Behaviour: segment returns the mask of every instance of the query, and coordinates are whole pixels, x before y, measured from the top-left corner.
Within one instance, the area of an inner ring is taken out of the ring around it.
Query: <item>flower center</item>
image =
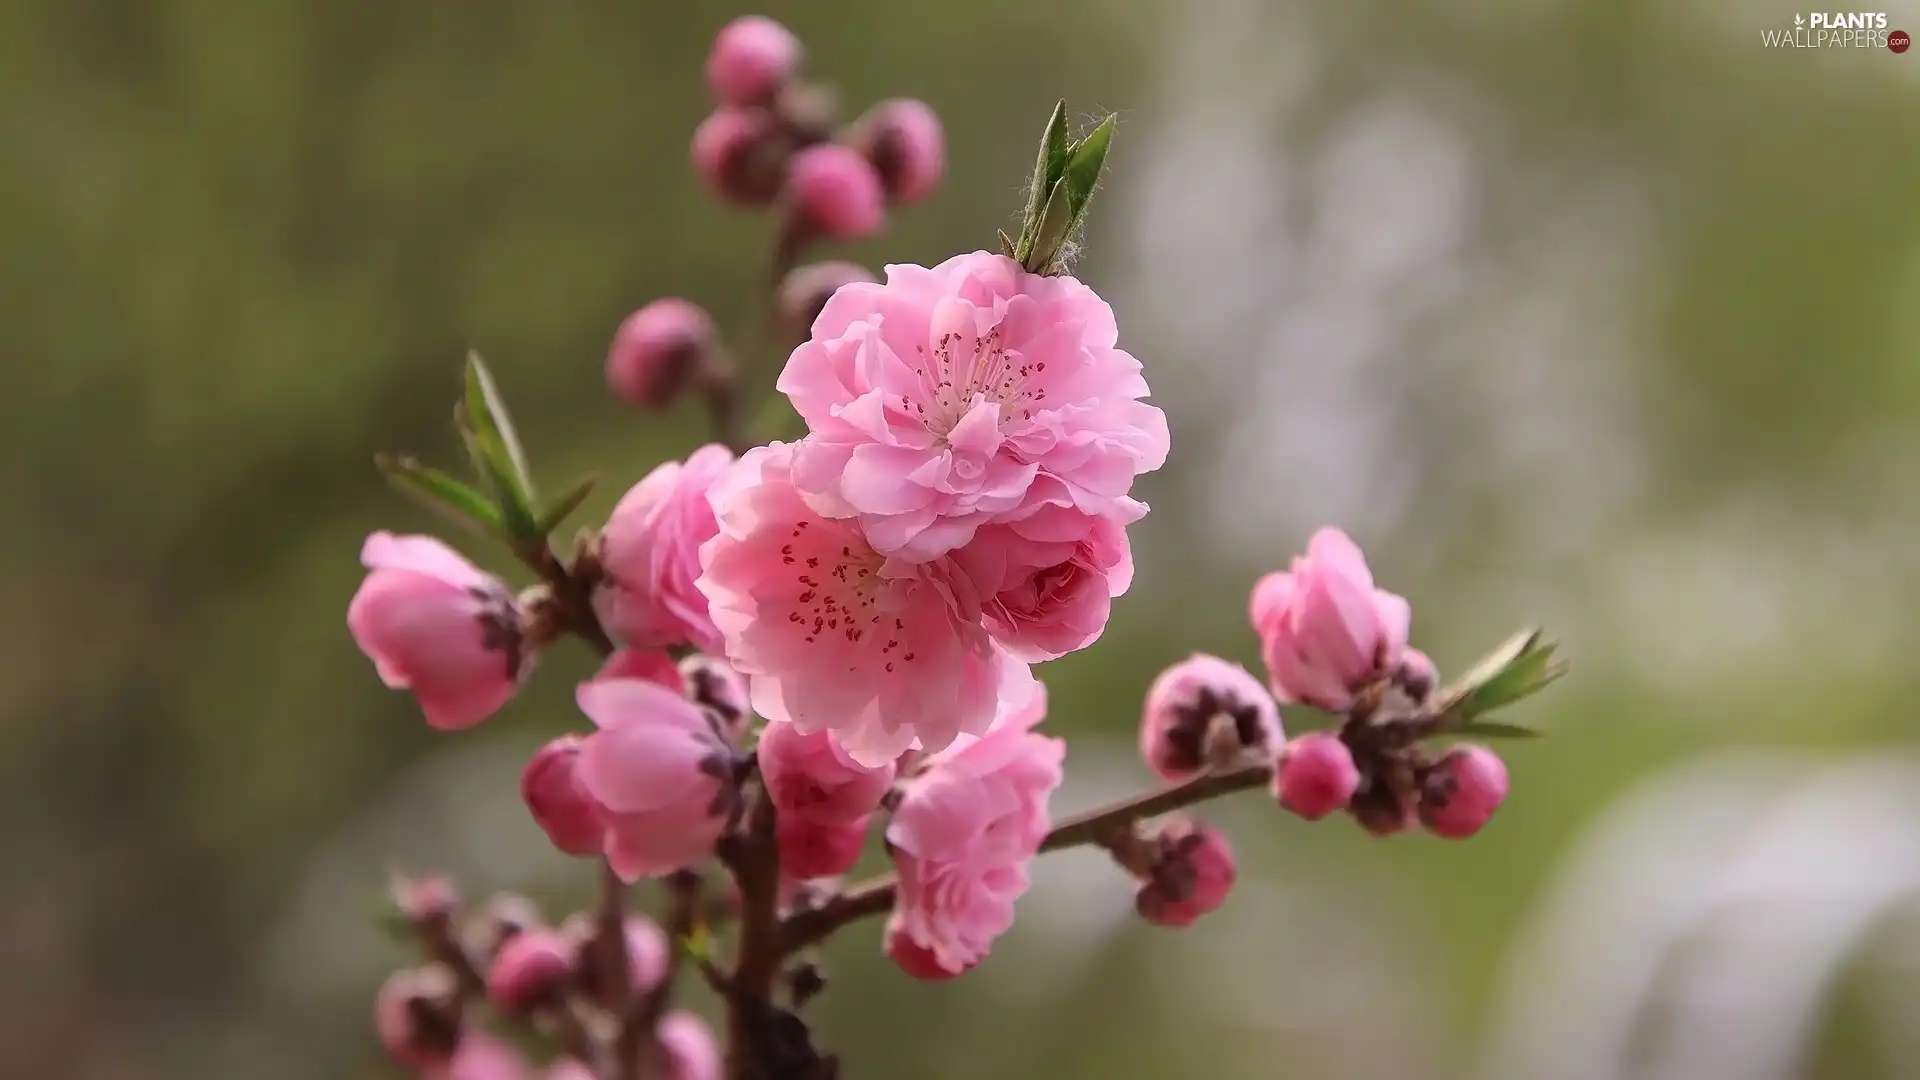
[[[879,603],[883,589],[892,584],[879,573],[885,561],[875,551],[850,537],[808,536],[809,521],[796,522],[780,552],[783,564],[793,571],[794,604],[786,616],[809,646],[831,641],[852,648],[873,650],[888,673],[895,670],[896,662],[913,662],[917,655],[904,644],[905,622]]]
[[[993,402],[1003,407],[1003,419],[1017,413],[1021,419],[1031,419],[1033,410],[1046,398],[1047,390],[1030,386],[1031,377],[1047,370],[1045,361],[1030,362],[1006,349],[1001,328],[997,325],[984,335],[973,339],[969,350],[962,334],[950,332],[940,336],[930,353],[921,348],[919,371],[924,391],[924,402],[908,402],[909,408],[937,434],[945,437],[978,403]]]

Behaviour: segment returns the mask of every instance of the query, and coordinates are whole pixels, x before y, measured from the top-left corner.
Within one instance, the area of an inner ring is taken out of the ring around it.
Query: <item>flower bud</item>
[[[695,129],[690,151],[695,170],[704,185],[725,202],[742,207],[763,205],[772,201],[779,193],[793,149],[792,141],[781,129],[778,119],[767,110],[721,107],[704,119]]]
[[[501,893],[489,898],[481,917],[472,923],[464,936],[467,945],[486,958],[495,956],[507,941],[523,932],[542,928],[545,924],[537,905],[526,897],[510,893]]]
[[[839,144],[821,144],[798,151],[788,165],[785,190],[796,227],[807,233],[843,240],[859,240],[878,234],[885,222],[885,195],[879,175],[871,164],[854,150]]]
[[[574,963],[568,944],[560,935],[546,929],[529,929],[512,936],[502,946],[489,967],[486,978],[489,1000],[503,1016],[523,1016],[558,999],[572,978]]]
[[[1437,668],[1428,656],[1419,650],[1409,647],[1403,653],[1400,666],[1394,676],[1394,682],[1416,703],[1424,703],[1438,684]]]
[[[1465,839],[1482,829],[1504,801],[1509,789],[1508,771],[1501,758],[1492,750],[1476,745],[1463,745],[1450,750],[1425,776],[1420,794],[1419,817],[1430,832],[1447,839]]]
[[[1313,733],[1297,738],[1285,747],[1277,761],[1273,783],[1273,792],[1280,805],[1306,820],[1317,821],[1346,805],[1359,787],[1360,775],[1350,750],[1337,736],[1330,733]]]
[[[1417,809],[1413,793],[1391,782],[1383,774],[1364,777],[1360,787],[1348,802],[1346,809],[1363,830],[1375,837],[1384,838],[1400,834],[1412,828],[1417,819]]]
[[[943,982],[956,978],[975,965],[969,965],[958,972],[950,970],[941,964],[933,950],[914,941],[897,915],[889,919],[883,934],[884,951],[904,973],[915,979],[931,982]]]
[[[580,751],[584,741],[581,736],[569,734],[550,741],[535,754],[523,771],[521,778],[521,795],[534,820],[561,852],[578,856],[598,855],[604,846],[605,824],[603,812],[581,783],[577,773]]]
[[[396,972],[387,979],[375,996],[374,1025],[380,1044],[397,1063],[415,1073],[445,1066],[461,1041],[459,984],[452,971],[438,964]]]
[[[655,1033],[666,1061],[665,1080],[721,1080],[723,1059],[719,1045],[712,1031],[701,1017],[688,1011],[676,1010],[662,1017]]]
[[[868,819],[862,818],[850,823],[821,823],[793,814],[778,815],[776,831],[782,877],[794,881],[840,876],[850,872],[857,863],[865,845]]]
[[[484,721],[512,697],[531,661],[522,618],[511,591],[436,538],[376,532],[367,538],[360,558],[370,572],[350,603],[347,625],[387,687],[412,691],[430,726],[444,730],[466,729]]]
[[[663,461],[617,502],[599,536],[599,558],[605,576],[593,592],[594,610],[609,633],[633,646],[664,647],[686,644],[715,651],[721,647],[721,636],[697,583],[701,574],[700,549],[719,529],[708,495],[713,486],[725,475],[735,459],[728,447],[715,443],[698,448],[684,461]],[[646,677],[663,685],[678,681],[675,693],[684,693],[684,681],[661,669],[657,676],[648,670]]]
[[[457,887],[450,878],[442,875],[432,875],[420,878],[409,878],[396,871],[389,887],[396,907],[406,920],[416,925],[451,919],[461,900]]]
[[[782,820],[803,818],[825,825],[849,826],[863,822],[878,806],[896,777],[893,764],[871,769],[856,763],[841,747],[830,731],[802,732],[789,722],[775,721],[766,724],[755,751],[763,783]]]
[[[920,100],[901,98],[878,102],[855,125],[854,143],[877,171],[888,200],[897,204],[914,204],[927,199],[939,185],[945,166],[944,134],[938,116],[930,106]]]
[[[1274,692],[1283,703],[1300,702],[1337,714],[1352,707],[1356,692],[1400,669],[1412,612],[1402,597],[1376,589],[1362,551],[1342,532],[1328,527],[1313,534],[1306,555],[1294,558],[1288,571],[1269,574],[1257,583],[1250,598],[1250,619],[1259,638]]]
[[[606,358],[605,375],[610,391],[623,402],[642,408],[659,409],[669,405],[688,384],[696,371],[709,361],[718,343],[718,334],[709,316],[697,305],[679,298],[663,298],[649,303],[628,316],[618,328]]]
[[[664,931],[648,917],[636,914],[628,917],[625,923],[629,984],[636,992],[643,993],[654,989],[665,976],[671,944]],[[598,926],[594,917],[586,913],[577,913],[564,921],[558,932],[566,947],[581,990],[592,999],[602,1002],[611,1001],[611,988],[600,974],[604,969],[604,963],[598,952]]]
[[[1164,779],[1179,782],[1211,767],[1228,767],[1249,754],[1267,758],[1283,739],[1277,706],[1271,694],[1245,669],[1214,656],[1197,654],[1163,671],[1149,688],[1143,711],[1140,733],[1141,756]]]
[[[1216,829],[1179,817],[1163,827],[1154,842],[1158,848],[1157,861],[1136,895],[1136,911],[1142,918],[1157,925],[1176,928],[1188,926],[1202,916],[1217,910],[1225,901],[1237,877],[1236,865],[1229,841]]]
[[[720,725],[722,736],[736,744],[744,734],[752,714],[746,680],[723,658],[696,652],[684,658],[677,669],[685,684],[685,693],[689,700],[706,710]]]
[[[768,102],[797,70],[802,56],[802,48],[798,39],[783,25],[765,16],[749,15],[734,19],[718,32],[706,64],[706,77],[710,89],[717,100],[730,105],[754,105]]]
[[[813,324],[833,294],[846,284],[877,281],[876,277],[864,267],[852,262],[830,261],[798,267],[790,272],[779,287],[777,301],[778,316],[784,333],[795,343],[808,340]]]
[[[666,652],[658,648],[620,648],[609,656],[595,675],[595,680],[606,679],[635,678],[653,682],[677,694],[687,694],[688,686],[680,668]]]

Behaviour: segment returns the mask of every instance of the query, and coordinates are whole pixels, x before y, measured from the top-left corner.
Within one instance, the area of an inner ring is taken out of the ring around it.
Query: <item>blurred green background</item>
[[[1786,3],[1087,1],[929,4],[826,0],[760,6],[796,29],[850,117],[884,95],[925,98],[945,119],[951,167],[943,194],[846,258],[926,263],[988,244],[1010,217],[1050,102],[1123,118],[1081,275],[1111,300],[1174,425],[1174,459],[1142,486],[1156,513],[1138,529],[1139,583],[1097,648],[1047,667],[1056,729],[1074,736],[1066,810],[1145,782],[1130,750],[1138,699],[1156,669],[1198,648],[1252,663],[1244,592],[1324,521],[1347,527],[1416,609],[1416,638],[1450,671],[1531,620],[1562,635],[1576,674],[1520,716],[1552,737],[1512,749],[1513,800],[1475,843],[1370,842],[1339,821],[1307,827],[1249,796],[1223,808],[1244,872],[1228,909],[1182,934],[1133,927],[1122,877],[1093,857],[1051,862],[993,962],[955,985],[917,986],[880,964],[872,927],[840,941],[820,1020],[856,1077],[1470,1077],[1870,1078],[1920,1075],[1920,939],[1906,899],[1920,889],[1920,776],[1911,765],[1919,562],[1920,53],[1762,48],[1795,14]],[[769,223],[704,199],[686,161],[710,35],[741,8],[701,2],[22,0],[0,6],[0,394],[0,594],[10,611],[0,671],[0,1075],[24,1077],[384,1077],[365,1019],[373,987],[405,958],[370,918],[388,859],[457,872],[470,893],[522,889],[565,910],[589,875],[546,851],[511,794],[519,763],[547,735],[582,724],[568,702],[587,657],[553,656],[522,701],[476,733],[436,736],[375,678],[343,627],[364,533],[434,527],[372,472],[378,449],[456,461],[446,416],[467,347],[488,355],[547,483],[604,471],[590,515],[702,434],[698,415],[636,416],[605,396],[600,361],[617,320],[654,296],[688,295],[730,326],[757,327]],[[1920,30],[1920,3],[1888,0],[1893,24]]]

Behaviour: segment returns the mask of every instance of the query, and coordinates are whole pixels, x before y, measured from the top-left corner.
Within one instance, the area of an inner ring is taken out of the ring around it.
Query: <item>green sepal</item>
[[[396,488],[416,501],[471,530],[493,539],[507,539],[507,533],[498,508],[487,496],[445,473],[423,465],[411,458],[383,453],[375,457],[376,466]]]
[[[536,523],[536,530],[541,537],[548,536],[585,502],[599,482],[598,474],[590,474],[584,477],[545,510]]]

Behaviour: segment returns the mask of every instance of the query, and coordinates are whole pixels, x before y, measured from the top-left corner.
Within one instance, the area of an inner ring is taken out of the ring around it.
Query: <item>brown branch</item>
[[[732,972],[727,975],[727,1075],[730,1080],[753,1080],[760,1075],[764,1064],[758,1060],[774,988],[785,953],[778,907],[779,869],[775,809],[764,789],[756,790],[742,831],[723,838],[717,855],[734,877],[740,894],[738,952]]]
[[[1210,773],[1176,785],[1077,814],[1056,824],[1039,848],[1042,853],[1102,842],[1136,822],[1229,794],[1263,786],[1272,778],[1272,766],[1263,762],[1219,773]],[[817,908],[797,913],[785,921],[781,934],[780,955],[782,959],[800,949],[817,944],[852,922],[891,911],[897,893],[897,877],[889,874],[852,887]]]
[[[659,1023],[671,1002],[673,989],[684,962],[686,938],[693,932],[699,920],[702,880],[698,872],[683,870],[669,876],[663,883],[667,898],[664,926],[669,945],[665,969],[658,983],[647,992],[636,997],[621,1018],[613,1048],[616,1077],[652,1077],[658,1060],[656,1034]]]

